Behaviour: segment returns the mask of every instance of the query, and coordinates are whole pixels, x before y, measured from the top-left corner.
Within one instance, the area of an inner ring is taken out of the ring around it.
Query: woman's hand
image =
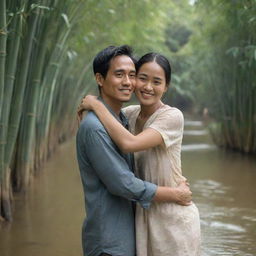
[[[78,107],[77,112],[78,120],[81,121],[83,117],[83,112],[87,110],[93,110],[93,107],[95,103],[95,102],[99,101],[97,100],[97,96],[92,95],[88,95],[84,97],[81,102],[79,106]]]

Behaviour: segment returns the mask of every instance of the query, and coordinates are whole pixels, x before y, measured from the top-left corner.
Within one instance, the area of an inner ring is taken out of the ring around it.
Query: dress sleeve
[[[126,198],[126,199],[138,202],[143,208],[148,208],[155,194],[157,187],[156,185],[136,178],[134,174],[130,169],[127,163],[124,158],[120,154],[116,146],[110,138],[105,130],[93,130],[87,134],[85,143],[86,147],[86,153],[91,164],[98,176],[104,184],[110,193],[119,196]]]
[[[126,117],[129,119],[133,112],[139,109],[141,107],[138,105],[131,105],[129,106],[128,106],[124,108],[122,108],[122,110]]]
[[[146,128],[151,128],[157,130],[161,135],[163,139],[164,143],[167,148],[176,144],[178,144],[182,142],[183,133],[184,119],[183,115],[181,111],[175,108],[172,108],[159,113],[149,126]]]

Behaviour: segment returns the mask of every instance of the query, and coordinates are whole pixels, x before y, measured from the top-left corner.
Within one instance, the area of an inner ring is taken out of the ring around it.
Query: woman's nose
[[[147,91],[151,91],[153,89],[152,86],[151,82],[150,81],[148,82],[144,85],[144,89],[149,90]]]

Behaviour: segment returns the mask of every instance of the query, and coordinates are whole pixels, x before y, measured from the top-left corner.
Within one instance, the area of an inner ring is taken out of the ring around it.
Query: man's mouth
[[[133,91],[130,89],[118,89],[121,91],[126,94],[129,94]]]

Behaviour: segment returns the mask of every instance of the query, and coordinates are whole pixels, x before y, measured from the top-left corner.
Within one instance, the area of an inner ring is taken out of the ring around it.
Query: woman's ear
[[[95,79],[97,83],[101,88],[104,80],[103,76],[99,73],[96,73],[95,75]]]
[[[167,92],[169,88],[169,84],[166,84],[165,86],[164,93],[166,93]]]

